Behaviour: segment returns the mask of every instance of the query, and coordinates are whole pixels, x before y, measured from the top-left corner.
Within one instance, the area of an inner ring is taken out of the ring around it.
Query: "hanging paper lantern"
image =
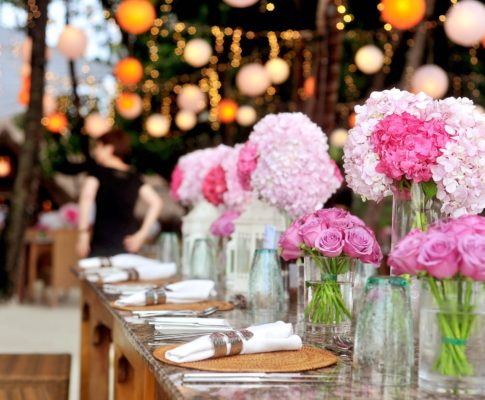
[[[125,92],[120,94],[116,100],[116,108],[119,113],[123,118],[128,119],[133,119],[137,117],[141,114],[142,110],[142,102],[141,98],[136,93]]]
[[[48,130],[54,133],[61,133],[67,128],[68,124],[68,120],[65,114],[61,112],[56,112],[45,118],[45,125]]]
[[[212,54],[212,48],[210,43],[203,39],[197,38],[191,40],[187,42],[185,46],[183,55],[185,62],[192,66],[197,68],[206,65],[209,61]]]
[[[137,35],[146,32],[152,27],[156,17],[156,12],[152,3],[147,0],[123,0],[116,11],[116,19],[121,29],[129,33]]]
[[[421,66],[415,70],[411,80],[411,84],[413,92],[419,92],[421,91],[436,99],[443,97],[446,93],[448,89],[449,83],[448,77],[445,71],[440,67],[433,64]]]
[[[304,92],[307,97],[311,97],[314,96],[315,88],[315,77],[313,76],[311,76],[307,78],[304,83]]]
[[[143,69],[142,65],[138,59],[131,57],[126,57],[117,63],[114,70],[114,74],[119,82],[124,85],[133,85],[138,83],[142,79],[143,75]]]
[[[12,168],[10,158],[6,156],[0,156],[0,178],[4,178],[10,175]]]
[[[340,128],[336,128],[330,135],[330,136],[329,140],[331,145],[338,148],[343,148],[347,140],[348,135],[348,131],[346,129]]]
[[[355,58],[355,62],[357,66],[363,73],[368,74],[373,74],[377,72],[382,68],[384,60],[384,54],[377,46],[373,45],[365,45],[359,49],[356,53]]]
[[[251,97],[255,97],[264,94],[271,84],[271,80],[269,75],[266,69],[263,65],[256,63],[252,63],[244,66],[238,71],[236,78],[236,84],[241,93],[247,95]]]
[[[247,105],[245,105],[238,108],[236,119],[238,124],[242,126],[250,126],[254,124],[256,122],[257,116],[256,110],[251,106]]]
[[[169,117],[161,114],[152,114],[147,118],[146,123],[146,129],[149,135],[153,137],[161,137],[167,135],[170,129],[171,121]]]
[[[45,94],[43,98],[43,114],[44,116],[48,116],[54,113],[57,109],[57,100],[52,96],[48,94]]]
[[[197,113],[203,110],[207,105],[207,100],[205,95],[197,85],[191,84],[185,84],[181,89],[177,97],[177,104],[179,108],[185,110]]]
[[[29,64],[30,67],[30,65],[32,50],[32,41],[31,37],[27,36],[22,43],[21,47],[20,48],[20,54],[22,59],[25,64]],[[45,51],[45,56],[47,60],[51,58],[52,52],[50,48],[46,46]]]
[[[425,15],[426,9],[426,0],[382,0],[383,9],[381,12],[381,16],[383,20],[398,29],[404,30],[409,29],[417,25],[422,20]]]
[[[245,8],[254,5],[260,1],[258,0],[223,0],[225,3],[232,7],[237,8]]]
[[[20,75],[22,78],[29,77],[30,77],[31,73],[31,65],[26,63],[23,63],[20,70]]]
[[[190,111],[184,110],[180,110],[175,116],[175,123],[181,130],[186,131],[190,130],[195,127],[195,126],[197,122],[197,118],[196,114]]]
[[[355,126],[356,120],[356,114],[357,113],[353,112],[349,115],[348,124],[349,122],[349,127],[352,128]]]
[[[21,88],[18,95],[18,103],[25,106],[28,105],[30,98],[30,88],[31,82],[30,75],[29,75],[22,78],[22,83]]]
[[[112,128],[111,120],[97,112],[93,112],[86,117],[84,123],[84,129],[87,134],[93,138],[97,138],[108,132]]]
[[[222,123],[226,124],[234,122],[236,118],[238,110],[238,104],[234,100],[228,99],[223,99],[219,102],[217,111],[218,113],[218,120]]]
[[[272,83],[276,84],[280,84],[286,81],[290,74],[290,67],[288,63],[281,58],[277,57],[273,58],[266,62],[265,67],[270,77]]]
[[[475,46],[485,35],[485,5],[475,0],[463,0],[448,10],[444,24],[444,27],[446,34],[450,40],[457,44],[467,47]]]
[[[75,27],[68,25],[66,25],[60,35],[57,46],[59,50],[66,58],[70,60],[74,60],[84,55],[87,45],[87,37],[83,31]]]

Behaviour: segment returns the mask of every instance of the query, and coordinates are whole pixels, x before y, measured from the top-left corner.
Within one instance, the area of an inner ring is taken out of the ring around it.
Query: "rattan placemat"
[[[194,362],[179,364],[170,361],[165,358],[165,352],[179,345],[170,345],[161,347],[155,350],[153,354],[155,358],[167,364],[198,370],[216,372],[281,372],[298,372],[318,369],[332,365],[337,362],[337,357],[329,351],[308,346],[303,346],[302,350],[294,351],[285,351],[266,353],[252,354],[231,356]]]
[[[127,311],[151,311],[174,310],[184,310],[201,311],[206,309],[210,307],[218,307],[220,311],[231,311],[235,306],[231,303],[221,301],[213,300],[209,300],[211,301],[206,301],[194,303],[180,304],[174,304],[172,303],[156,305],[148,306],[121,306],[117,305],[113,302],[112,304],[113,308],[120,310]]]

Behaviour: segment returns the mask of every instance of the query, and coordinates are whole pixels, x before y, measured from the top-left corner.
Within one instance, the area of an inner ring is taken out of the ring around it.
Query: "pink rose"
[[[345,240],[344,251],[347,255],[353,258],[357,258],[361,259],[363,256],[367,256],[371,255],[374,245],[375,241],[376,241],[372,234],[365,228],[360,226],[357,226],[350,229],[346,230],[345,236]]]
[[[340,169],[334,160],[330,159],[330,163],[333,167],[334,171],[334,174],[340,184],[342,184],[344,180],[344,179],[340,170]]]
[[[315,248],[321,252],[324,255],[328,257],[336,257],[341,255],[344,244],[344,237],[343,233],[338,229],[334,228],[330,228],[322,231],[320,235],[315,242]]]
[[[306,246],[313,248],[315,247],[315,242],[321,233],[323,228],[321,223],[318,219],[314,217],[310,217],[304,224],[299,227],[299,232]]]
[[[393,269],[393,273],[397,275],[407,274],[416,275],[420,269],[417,260],[420,249],[425,239],[425,235],[420,229],[414,229],[394,247],[389,256],[388,263]]]
[[[183,180],[183,171],[178,164],[177,164],[171,175],[170,192],[171,197],[175,200],[179,201],[180,199],[178,192]]]
[[[223,237],[227,237],[231,236],[235,229],[234,221],[240,216],[240,213],[232,211],[228,211],[223,213],[220,217],[213,222],[210,228],[210,232],[215,236]]]
[[[369,255],[362,256],[360,260],[364,263],[373,264],[376,268],[380,266],[383,256],[381,249],[378,242],[375,239],[374,244],[372,251]]]
[[[463,276],[469,277],[477,281],[485,281],[485,236],[474,234],[468,234],[470,235],[460,236],[458,243],[458,250],[461,256],[460,271]]]
[[[279,246],[282,250],[281,257],[286,261],[298,259],[302,254],[300,247],[303,243],[301,236],[299,233],[299,228],[296,224],[292,224],[281,236],[279,242]]]
[[[349,214],[347,211],[339,208],[330,208],[326,209],[322,209],[315,212],[314,215],[322,222],[323,226],[328,227],[335,226],[331,223],[337,219],[339,219],[346,218]]]
[[[243,189],[248,191],[252,190],[251,183],[251,176],[253,172],[257,167],[258,153],[258,146],[253,143],[248,141],[244,144],[239,153],[239,156],[237,164],[237,174],[241,185]]]
[[[217,206],[223,203],[223,195],[227,190],[226,178],[225,177],[225,172],[222,167],[219,165],[211,169],[210,169],[204,178],[202,186],[202,190],[203,194],[207,201]]]
[[[426,241],[421,246],[417,261],[420,268],[425,270],[432,276],[438,279],[452,278],[458,271],[459,267],[459,254],[457,249],[455,236],[447,234],[435,232],[428,232],[426,236]]]

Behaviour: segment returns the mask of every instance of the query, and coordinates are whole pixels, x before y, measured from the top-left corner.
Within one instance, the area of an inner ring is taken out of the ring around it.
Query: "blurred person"
[[[147,184],[143,183],[141,177],[125,162],[131,151],[130,140],[127,134],[121,130],[114,129],[98,138],[93,153],[96,162],[85,181],[80,194],[79,207],[79,237],[77,247],[78,255],[83,258],[89,256],[110,256],[127,252],[134,253],[138,252],[148,236],[152,225],[156,222],[162,207],[162,201],[154,189]],[[142,224],[135,218],[134,209],[138,196],[148,205]],[[91,235],[89,224],[90,216],[94,206],[96,207],[96,216]]]

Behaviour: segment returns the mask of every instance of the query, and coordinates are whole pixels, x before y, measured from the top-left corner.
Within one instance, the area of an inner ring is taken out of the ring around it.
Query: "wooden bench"
[[[71,357],[69,354],[2,354],[0,357],[0,400],[68,400]]]

